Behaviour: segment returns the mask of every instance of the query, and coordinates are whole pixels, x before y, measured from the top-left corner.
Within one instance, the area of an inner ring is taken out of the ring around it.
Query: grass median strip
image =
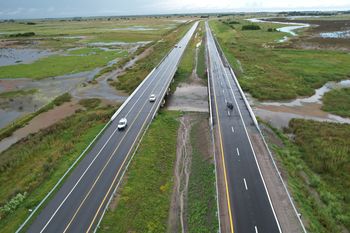
[[[123,233],[128,232],[166,232],[168,214],[170,206],[170,199],[173,183],[173,172],[176,155],[176,141],[179,124],[177,120],[179,113],[177,112],[161,111],[154,121],[153,121],[145,135],[138,149],[126,175],[123,186],[120,190],[116,198],[112,203],[110,209],[106,214],[99,229],[99,232],[119,232]]]
[[[191,172],[189,180],[188,205],[188,231],[191,233],[210,233],[218,231],[218,218],[216,214],[217,208],[215,182],[215,168],[213,162],[213,157],[209,154],[210,152],[209,145],[211,144],[209,136],[208,114],[200,114],[198,117],[199,121],[192,126],[191,133],[192,155],[191,168]]]
[[[46,129],[42,130],[35,134],[30,135],[12,146],[7,150],[0,154],[0,227],[2,232],[14,232],[29,214],[29,209],[34,209],[36,205],[40,202],[56,183],[68,168],[86,147],[102,128],[109,119],[114,110],[109,107],[96,107],[96,103],[92,104],[83,103],[87,110],[82,110]]]

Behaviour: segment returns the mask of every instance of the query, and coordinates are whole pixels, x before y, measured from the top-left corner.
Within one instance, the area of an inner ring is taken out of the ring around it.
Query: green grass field
[[[124,51],[105,51],[98,49],[84,48],[86,49],[74,50],[69,52],[69,55],[55,55],[40,59],[30,64],[21,64],[8,66],[4,66],[0,68],[0,78],[22,78],[41,79],[49,77],[53,77],[61,75],[71,74],[86,71],[92,70],[95,68],[105,66],[110,61],[117,58],[125,56],[127,53]]]
[[[345,88],[343,89],[335,89],[328,92],[323,96],[322,101],[323,103],[322,110],[338,115],[344,117],[350,117],[350,88]]]
[[[283,48],[282,44],[276,43],[276,40],[280,39],[287,34],[276,31],[268,32],[269,27],[273,29],[282,25],[267,23],[258,23],[262,30],[241,30],[242,25],[252,24],[244,20],[236,20],[241,23],[233,26],[213,19],[210,24],[227,58],[238,74],[239,80],[244,90],[252,94],[252,96],[261,100],[265,100],[269,99],[274,100],[292,99],[301,96],[309,96],[313,94],[315,89],[320,87],[329,81],[339,81],[347,78],[350,74],[350,55],[345,52],[325,50],[314,50],[310,49],[306,50]],[[237,60],[241,63],[241,68]]]
[[[33,135],[30,135],[12,146],[7,150],[0,154],[0,224],[1,232],[14,232],[29,214],[28,210],[34,208],[50,190],[56,183],[67,169],[97,134],[107,121],[113,112],[110,108],[88,108],[87,110],[78,112],[72,116],[65,119],[52,126]],[[21,195],[25,196],[24,200],[21,200]],[[18,204],[14,205],[8,205],[13,202]]]
[[[350,125],[345,124],[325,123],[308,120],[292,119],[287,133],[293,133],[295,137],[293,141],[280,131],[273,129],[283,143],[283,146],[274,144],[270,144],[273,150],[276,154],[285,172],[289,187],[303,217],[307,223],[308,232],[320,233],[333,232],[343,232],[342,228],[350,229],[350,207],[349,203],[350,173],[350,146],[348,142],[350,135]]]
[[[173,172],[176,155],[177,132],[179,124],[177,120],[179,113],[175,112],[162,111],[152,123],[141,143],[138,149],[126,175],[123,186],[119,194],[116,207],[108,211],[103,219],[99,232],[111,232],[115,233],[136,232],[146,232],[151,233],[166,232],[168,215],[173,184]]]
[[[12,34],[29,32],[33,32],[36,34],[32,39],[39,38],[43,39],[49,43],[47,44],[58,42],[69,42],[74,43],[79,42],[82,38],[71,38],[68,36],[83,36],[83,39],[89,42],[96,41],[103,42],[114,41],[133,42],[140,41],[141,37],[145,40],[153,40],[157,39],[170,28],[179,23],[173,20],[177,18],[164,18],[139,17],[135,18],[116,18],[108,20],[107,18],[74,20],[34,20],[35,25],[29,25],[24,22],[18,21],[13,23],[9,22],[5,23],[0,23],[0,30],[8,34],[1,35],[2,38],[7,38],[7,35]],[[147,30],[138,30],[133,27],[144,27]],[[15,38],[20,40],[21,38]]]

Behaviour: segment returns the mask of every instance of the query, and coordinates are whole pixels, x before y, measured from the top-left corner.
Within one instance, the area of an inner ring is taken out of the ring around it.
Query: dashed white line
[[[231,129],[232,133],[234,133],[234,129],[232,125]]]
[[[228,116],[230,116],[230,111],[228,109]]]
[[[255,233],[258,233],[258,229],[256,225],[255,228]]]
[[[243,182],[244,180],[245,189],[248,190],[247,183],[246,184],[246,179],[244,177]]]
[[[239,150],[240,149],[236,148],[237,152],[238,157],[240,154]]]

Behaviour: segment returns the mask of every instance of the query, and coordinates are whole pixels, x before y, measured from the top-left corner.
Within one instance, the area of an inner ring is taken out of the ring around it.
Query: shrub
[[[27,192],[22,193],[24,194],[19,193],[15,196],[9,201],[4,205],[0,207],[0,219],[4,216],[12,212],[16,209],[18,208],[18,207],[23,201],[26,197],[27,196]]]
[[[259,25],[256,25],[253,24],[249,25],[244,25],[242,26],[242,30],[260,30],[261,29]]]
[[[35,33],[33,32],[24,32],[26,33],[22,33],[12,34],[8,36],[10,37],[28,37],[35,36]]]

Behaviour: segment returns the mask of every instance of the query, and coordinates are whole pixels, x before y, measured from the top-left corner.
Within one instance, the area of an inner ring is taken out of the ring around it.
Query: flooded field
[[[346,31],[342,31],[328,32],[320,33],[320,37],[325,38],[350,38],[350,30],[344,30]]]
[[[265,22],[272,23],[281,24],[292,25],[279,28],[277,28],[277,31],[288,33],[292,36],[297,36],[297,34],[296,30],[298,30],[304,28],[310,27],[310,25],[309,24],[301,23],[286,22],[274,21],[266,21],[265,19],[251,18],[253,19],[248,19],[248,21],[253,22],[257,22],[261,23]],[[288,36],[285,36],[277,41],[281,43],[286,41],[290,38]]]
[[[344,80],[340,82],[329,82],[320,88],[316,90],[314,95],[309,97],[303,98],[298,98],[294,100],[286,102],[278,101],[280,102],[261,102],[247,95],[249,101],[256,115],[273,125],[275,127],[280,128],[287,127],[289,122],[292,118],[296,118],[311,119],[321,121],[326,121],[342,123],[350,123],[350,118],[346,118],[342,117],[326,112],[321,109],[322,105],[322,99],[323,95],[333,89],[342,88],[346,88],[350,87],[350,80]]]
[[[55,54],[56,53],[46,50],[33,49],[27,48],[29,49],[8,48],[0,48],[0,66],[4,66],[20,64],[26,64],[31,63],[41,58],[50,56],[51,55]]]

